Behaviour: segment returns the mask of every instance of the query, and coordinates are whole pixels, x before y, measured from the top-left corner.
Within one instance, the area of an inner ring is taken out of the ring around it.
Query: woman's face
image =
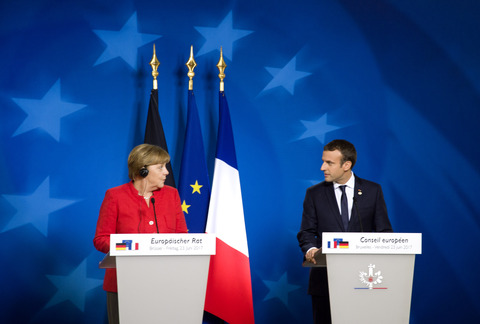
[[[163,164],[159,164],[149,165],[147,168],[149,172],[146,178],[145,178],[151,186],[155,187],[156,188],[162,188],[164,185],[166,178],[169,173],[166,167],[166,164],[162,163]]]

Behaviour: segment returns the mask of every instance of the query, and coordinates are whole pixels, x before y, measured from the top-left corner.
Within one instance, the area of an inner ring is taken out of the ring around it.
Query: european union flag
[[[190,233],[205,233],[205,228],[210,197],[210,188],[204,148],[199,117],[193,90],[188,90],[188,107],[186,131],[178,188],[187,225]]]
[[[126,248],[129,250],[132,250],[132,240],[123,240],[122,243],[126,244]]]

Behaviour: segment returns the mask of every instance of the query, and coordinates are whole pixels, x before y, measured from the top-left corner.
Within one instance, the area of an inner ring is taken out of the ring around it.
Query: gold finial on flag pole
[[[188,90],[193,90],[193,78],[195,74],[194,72],[194,68],[195,68],[197,64],[196,63],[193,56],[193,45],[191,46],[190,57],[188,61],[187,60],[186,66],[188,67],[189,71],[187,74],[187,75],[189,78],[189,85]]]
[[[225,69],[227,66],[223,58],[223,51],[221,46],[220,54],[220,58],[217,64],[217,67],[219,71],[220,72],[218,76],[220,79],[220,91],[224,91],[224,84],[225,72],[224,74]]]
[[[160,64],[156,56],[155,43],[153,46],[153,55],[151,60],[149,64],[151,65],[152,69],[152,75],[154,79],[153,82],[153,89],[156,90],[158,89],[157,78],[157,77],[159,74],[157,71],[158,67]]]

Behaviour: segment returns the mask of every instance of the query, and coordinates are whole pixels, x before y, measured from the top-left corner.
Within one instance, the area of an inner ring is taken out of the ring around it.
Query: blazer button
[[[149,221],[149,225],[153,225],[155,223],[153,221]]]

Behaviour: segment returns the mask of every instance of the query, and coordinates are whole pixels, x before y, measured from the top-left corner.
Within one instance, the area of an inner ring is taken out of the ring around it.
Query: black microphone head
[[[153,197],[151,197],[151,201],[154,205],[155,203],[155,198]]]

